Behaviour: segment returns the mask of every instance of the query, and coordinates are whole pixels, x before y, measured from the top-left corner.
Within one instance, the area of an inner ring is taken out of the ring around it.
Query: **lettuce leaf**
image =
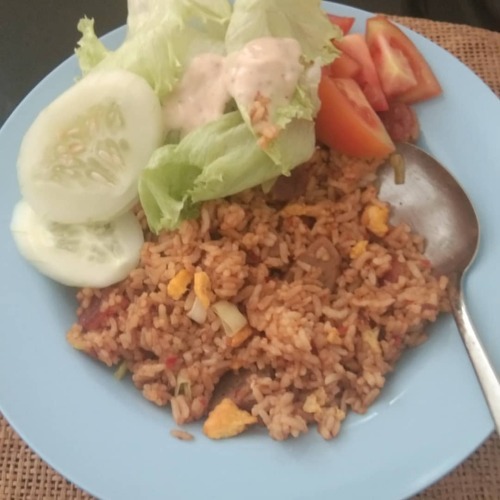
[[[168,19],[171,27],[184,27],[193,21],[200,23],[197,29],[203,28],[206,32],[210,32],[218,38],[223,38],[233,9],[227,0],[128,0],[128,15],[127,20],[128,38],[155,28],[160,23]]]
[[[280,175],[289,175],[291,170],[311,157],[315,147],[314,118],[319,107],[317,92],[321,65],[329,63],[339,53],[330,40],[341,35],[340,30],[333,26],[321,10],[319,0],[236,0],[233,9],[228,0],[128,0],[127,36],[121,46],[114,51],[108,50],[95,36],[93,20],[83,18],[77,28],[83,33],[76,52],[83,73],[109,68],[119,68],[134,72],[147,80],[164,104],[195,56],[208,52],[226,55],[242,48],[249,42],[261,37],[292,38],[296,40],[294,54],[298,67],[296,88],[274,93],[265,120],[257,125],[252,123],[248,102],[231,101],[221,117],[192,131],[182,138],[176,130],[176,144],[167,144],[154,152],[139,181],[139,196],[151,229],[155,232],[176,228],[180,222],[197,214],[202,201],[226,197],[255,186],[268,186]],[[279,133],[269,140],[267,125]],[[261,141],[259,133],[266,134]]]
[[[128,0],[127,36],[121,46],[115,51],[106,50],[95,34],[92,20],[82,19],[78,26],[82,36],[75,51],[83,74],[96,69],[126,69],[145,78],[161,99],[171,91],[188,63],[196,55],[203,52],[225,53],[224,38],[231,13],[231,6],[227,0]]]
[[[237,110],[224,115],[219,119],[195,130],[187,135],[176,145],[167,145],[157,150],[153,155],[148,166],[142,173],[139,184],[139,196],[152,231],[157,232],[163,229],[174,229],[182,220],[197,215],[198,202],[225,197],[266,182],[282,174],[288,175],[292,168],[310,158],[315,148],[314,123],[308,120],[295,120],[287,129],[287,133],[280,137],[280,148],[287,152],[282,163],[278,165],[258,146],[254,136]]]
[[[291,164],[298,165],[290,155],[296,151],[298,144],[305,143],[309,144],[310,139],[309,134],[314,135],[313,121],[319,108],[320,103],[317,91],[321,74],[321,69],[318,65],[314,64],[306,68],[300,78],[294,95],[288,104],[276,107],[270,117],[270,121],[278,127],[278,135],[265,146],[264,150],[274,162],[287,168]],[[247,110],[242,106],[238,106],[247,126],[257,135]],[[290,149],[290,144],[296,146]]]
[[[84,17],[78,22],[77,29],[81,32],[82,36],[78,43],[79,48],[76,49],[75,52],[79,60],[79,64],[83,74],[86,74],[97,65],[107,56],[109,52],[101,41],[97,37],[94,30],[94,20]]]
[[[320,101],[318,95],[318,88],[321,76],[321,67],[316,63],[308,66],[300,76],[296,90],[289,104],[284,106],[278,106],[275,112],[274,121],[278,127],[283,128],[294,118],[299,118],[313,120],[315,117],[320,106]]]
[[[237,0],[234,2],[233,13],[227,31],[225,40],[228,53],[241,49],[245,44],[254,39],[268,36],[286,38],[294,38],[301,44],[303,56],[308,63],[319,59],[322,66],[332,62],[339,52],[332,44],[330,40],[343,36],[341,30],[330,22],[321,8],[321,0]]]
[[[319,108],[320,103],[317,94],[317,90],[321,76],[320,67],[332,61],[339,53],[331,40],[342,35],[340,29],[332,24],[322,10],[320,0],[236,0],[233,9],[225,40],[227,52],[232,53],[241,49],[252,40],[265,37],[290,38],[296,39],[302,49],[301,62],[303,70],[299,78],[295,92],[288,102],[270,102],[268,106],[269,115],[267,121],[278,130],[278,137],[267,142],[265,150],[277,164],[287,163],[287,150],[280,145],[289,144],[287,127],[295,126],[295,120],[313,120]],[[245,121],[258,138],[258,126],[252,122],[247,104],[236,99],[236,103]],[[282,141],[280,135],[285,135]]]

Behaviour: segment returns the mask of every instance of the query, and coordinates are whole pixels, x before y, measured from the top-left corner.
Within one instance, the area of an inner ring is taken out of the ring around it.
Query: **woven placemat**
[[[41,460],[19,437],[0,414],[0,500],[64,500],[68,499],[91,500],[90,496],[66,480]],[[468,66],[490,86],[496,94],[500,96],[500,34],[479,28],[405,17],[394,17],[394,19],[434,41],[452,53]],[[417,496],[418,499],[493,500],[500,498],[500,440],[496,435],[491,437],[466,461],[446,477]]]

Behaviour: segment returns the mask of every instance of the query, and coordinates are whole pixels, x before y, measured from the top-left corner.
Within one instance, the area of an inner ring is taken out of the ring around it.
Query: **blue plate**
[[[39,274],[18,255],[8,228],[12,209],[19,196],[16,174],[16,158],[22,137],[39,111],[72,83],[78,71],[75,59],[71,57],[41,82],[12,114],[0,134],[2,172],[0,190],[0,307],[2,322],[0,337],[0,409],[17,432],[44,460],[73,482],[100,498],[123,500],[138,498],[188,500],[207,498],[251,500],[358,498],[398,499],[412,495],[443,476],[478,447],[492,431],[493,424],[464,349],[451,318],[443,318],[434,326],[430,341],[404,356],[380,397],[365,416],[350,415],[337,439],[326,443],[314,430],[298,440],[276,443],[263,432],[249,433],[225,442],[214,442],[202,437],[199,424],[188,427],[198,438],[190,444],[171,438],[168,431],[174,426],[170,413],[147,402],[128,382],[116,382],[109,370],[68,346],[64,334],[75,318],[74,290],[58,286]],[[466,291],[473,318],[497,369],[500,365],[500,346],[497,324],[500,269],[498,265],[500,197],[497,192],[500,185],[500,103],[496,96],[472,72],[443,49],[409,30],[405,30],[429,60],[445,90],[442,97],[418,106],[425,147],[451,169],[475,202],[482,225],[482,246],[476,262],[467,278]],[[368,13],[339,5],[325,4],[325,9],[357,17],[355,29],[362,32]],[[116,47],[125,33],[122,28],[105,37],[106,44]]]

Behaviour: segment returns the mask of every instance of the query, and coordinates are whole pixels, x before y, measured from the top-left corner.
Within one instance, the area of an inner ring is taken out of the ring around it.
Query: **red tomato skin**
[[[371,40],[369,46],[370,53],[374,62],[384,94],[388,100],[413,88],[417,85],[417,80],[408,61],[400,49],[391,46],[388,39],[381,34],[376,34]]]
[[[355,78],[369,102],[375,111],[384,111],[388,109],[388,103],[381,86],[378,75],[367,44],[363,35],[356,33],[351,33],[342,38],[334,41],[334,45],[361,65],[361,71]]]
[[[361,69],[361,65],[356,61],[345,53],[341,53],[330,65],[325,67],[326,71],[331,77],[338,78],[354,78],[360,73]]]
[[[348,34],[352,27],[355,21],[355,17],[344,16],[340,16],[328,13],[327,15],[331,22],[339,27],[342,31],[344,35]]]
[[[386,158],[395,148],[381,121],[370,105],[356,81],[352,79],[336,79],[323,74],[318,91],[321,103],[321,107],[316,118],[316,134],[318,141],[341,153],[358,158]]]
[[[378,15],[368,19],[366,26],[366,35],[367,43],[371,51],[376,50],[377,40],[381,36],[386,38],[390,46],[399,50],[403,54],[412,70],[417,82],[416,85],[400,93],[396,96],[398,100],[407,103],[413,103],[429,99],[437,96],[442,93],[442,89],[428,62],[414,44],[401,29],[382,15]]]

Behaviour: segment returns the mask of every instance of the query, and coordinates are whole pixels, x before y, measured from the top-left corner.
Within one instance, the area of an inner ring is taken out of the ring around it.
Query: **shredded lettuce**
[[[205,52],[225,53],[224,38],[231,13],[231,7],[227,0],[128,0],[127,36],[121,46],[115,51],[108,51],[94,33],[93,20],[82,19],[77,27],[82,34],[76,52],[83,75],[95,69],[126,69],[145,78],[161,99],[172,90],[187,64],[195,55]]]
[[[155,233],[163,229],[173,229],[183,220],[197,214],[197,202],[225,197],[266,182],[282,174],[288,174],[296,165],[309,159],[314,150],[315,139],[313,121],[297,120],[296,125],[287,129],[289,136],[283,135],[283,148],[287,150],[286,160],[280,165],[276,164],[258,145],[253,134],[247,126],[237,110],[224,115],[219,119],[195,130],[184,137],[179,144],[163,146],[154,153],[148,166],[142,173],[139,184],[140,199],[147,216],[150,227]]]

